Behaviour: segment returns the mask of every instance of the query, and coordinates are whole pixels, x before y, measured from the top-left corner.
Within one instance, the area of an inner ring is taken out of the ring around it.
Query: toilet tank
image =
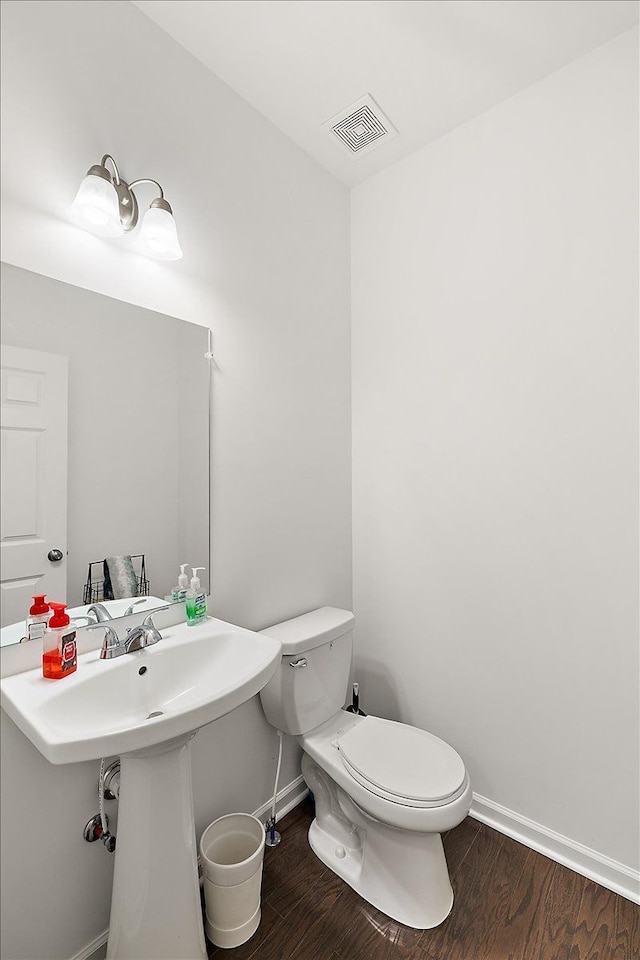
[[[292,735],[307,733],[328,719],[344,706],[347,695],[352,654],[354,617],[351,612],[331,607],[324,607],[293,619],[277,624],[262,631],[282,642],[282,659],[277,671],[260,693],[261,702],[268,721],[277,729]]]

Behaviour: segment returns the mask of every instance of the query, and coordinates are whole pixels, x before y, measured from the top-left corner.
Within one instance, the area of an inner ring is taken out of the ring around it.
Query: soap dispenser
[[[198,576],[198,572],[205,569],[204,567],[194,567],[189,589],[186,594],[186,611],[187,625],[192,626],[199,624],[205,621],[207,617],[207,601],[206,594],[202,590]]]
[[[50,618],[43,637],[43,654],[42,658],[43,676],[48,679],[59,679],[69,675],[77,669],[76,631],[70,624],[70,619],[66,611],[66,604],[51,602],[49,605],[54,612]]]
[[[188,588],[188,578],[185,572],[186,564],[187,563],[180,565],[180,573],[177,585],[172,589],[171,599],[173,602],[177,602],[185,600]]]

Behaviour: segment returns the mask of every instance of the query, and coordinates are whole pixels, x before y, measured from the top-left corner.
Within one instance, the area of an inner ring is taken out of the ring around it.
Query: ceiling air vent
[[[349,153],[357,157],[369,152],[377,146],[397,135],[397,131],[370,95],[365,95],[323,124],[322,128],[339,139]]]

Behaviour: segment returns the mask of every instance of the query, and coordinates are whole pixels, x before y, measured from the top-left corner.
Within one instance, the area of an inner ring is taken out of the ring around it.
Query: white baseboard
[[[102,960],[106,955],[106,948],[108,937],[108,928],[88,944],[70,960]]]
[[[280,790],[276,796],[276,817],[278,821],[302,801],[309,792],[303,777],[299,776]],[[70,960],[101,960],[105,955],[104,948],[108,939],[108,930],[105,931],[88,944],[79,952]],[[270,814],[272,803],[272,797],[252,814],[260,820],[265,814]]]
[[[279,791],[276,796],[276,820],[278,821],[303,800],[309,792],[302,774]],[[260,820],[266,813],[271,814],[272,800],[271,798],[252,814]]]
[[[474,818],[563,865],[640,905],[640,872],[632,869],[581,844],[480,795],[474,794],[470,814]]]

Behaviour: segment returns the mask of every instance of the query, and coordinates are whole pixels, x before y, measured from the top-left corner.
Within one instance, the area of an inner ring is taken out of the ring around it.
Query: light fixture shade
[[[155,199],[143,218],[137,243],[139,251],[153,258],[165,260],[180,260],[183,255],[178,239],[175,221],[169,204],[162,199]]]
[[[97,172],[105,169],[97,166],[91,168],[81,183],[70,211],[70,219],[77,225],[99,236],[112,237],[122,236],[124,230],[120,217],[118,197],[114,186],[106,170],[102,173]]]

